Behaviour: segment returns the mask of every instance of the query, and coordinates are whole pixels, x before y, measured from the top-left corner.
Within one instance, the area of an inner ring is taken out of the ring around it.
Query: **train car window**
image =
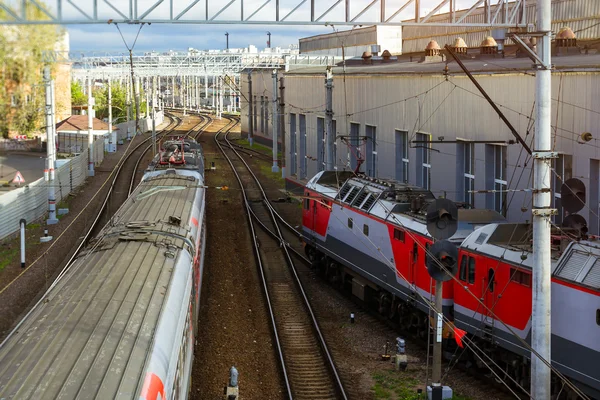
[[[305,199],[304,202],[304,208],[305,210],[309,210],[310,208],[310,199]]]
[[[398,240],[404,243],[405,241],[405,232],[401,230],[397,229],[394,229],[394,239],[397,240]]]
[[[531,285],[531,275],[528,273],[519,270],[511,267],[510,271],[511,277],[511,281],[521,284],[525,286],[530,287]]]
[[[597,325],[599,325],[600,327],[600,309],[597,309],[596,316],[596,321]]]
[[[348,228],[352,229],[353,227],[353,222],[352,218],[348,218],[348,223],[347,221]]]
[[[494,276],[495,278],[495,272],[493,269],[489,269],[488,272],[488,286],[489,292],[493,292],[494,290],[495,281]]]
[[[467,266],[468,256],[464,255],[463,255],[461,259],[459,275],[459,279],[462,281],[466,281],[467,279]]]
[[[363,232],[365,236],[368,236],[369,234],[369,226],[365,224],[363,226]]]
[[[475,282],[475,266],[476,262],[475,258],[471,257],[469,257],[468,276],[468,281],[470,284],[474,284]]]
[[[418,259],[418,246],[416,242],[417,241],[413,242],[413,263],[416,263]]]

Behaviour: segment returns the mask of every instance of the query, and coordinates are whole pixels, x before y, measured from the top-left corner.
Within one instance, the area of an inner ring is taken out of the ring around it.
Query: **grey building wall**
[[[405,132],[410,141],[417,139],[418,134],[431,135],[432,140],[490,140],[505,141],[514,140],[513,135],[468,79],[463,76],[452,76],[447,79],[442,75],[389,74],[385,75],[350,74],[345,77],[334,75],[333,107],[336,130],[336,165],[339,170],[351,169],[355,155],[348,145],[350,132],[356,129],[361,137],[374,132],[376,139],[376,173],[379,177],[403,180],[401,132]],[[554,73],[553,78],[553,130],[555,149],[566,156],[566,177],[578,177],[587,186],[587,207],[579,213],[587,219],[593,233],[598,233],[600,157],[600,113],[593,107],[600,99],[600,71]],[[325,88],[324,73],[288,73],[285,78],[286,96],[285,124],[286,160],[288,174],[292,171],[291,160],[296,159],[296,177],[309,178],[319,171],[320,154],[325,148],[317,133],[318,119],[325,116]],[[429,171],[423,169],[423,148],[411,142],[408,149],[408,183],[421,185],[429,172],[431,190],[438,196],[444,195],[456,201],[464,201],[465,171],[463,144],[431,144]],[[535,114],[533,110],[535,78],[531,74],[513,73],[478,74],[479,82],[501,108],[516,129],[532,147]],[[530,220],[532,161],[519,144],[508,144],[502,153],[506,154],[504,181],[510,191],[506,196],[506,208],[509,221]],[[474,144],[472,172],[474,190],[495,189],[494,156],[499,153],[487,144]],[[490,208],[499,200],[494,193],[475,193],[474,206],[478,208]],[[254,95],[270,95],[268,83],[262,84],[268,74],[253,73]],[[300,140],[300,122],[302,114],[306,122],[306,140]],[[584,144],[578,139],[582,132],[592,132],[594,139]],[[247,118],[243,108],[242,129],[247,132]],[[296,132],[295,149],[290,146],[292,132]],[[295,126],[290,125],[290,114],[295,118]],[[242,80],[243,92],[247,91],[247,82]],[[270,130],[264,135],[270,138]],[[361,171],[367,172],[364,164]],[[572,165],[569,169],[569,155]],[[366,151],[366,145],[360,149]]]

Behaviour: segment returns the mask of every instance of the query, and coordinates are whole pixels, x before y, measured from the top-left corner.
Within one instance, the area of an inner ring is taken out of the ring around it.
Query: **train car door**
[[[484,267],[485,269],[485,273],[483,277],[484,281],[482,286],[484,291],[483,301],[485,305],[485,309],[482,314],[485,316],[484,321],[487,324],[492,325],[494,320],[494,308],[496,304],[497,292],[496,294],[497,288],[495,272],[495,268],[489,263]],[[492,263],[496,264],[496,261],[490,260]]]
[[[419,247],[417,241],[413,237],[413,242],[412,249],[410,253],[409,267],[407,279],[408,279],[410,284],[415,284],[417,276],[418,267],[419,259]]]

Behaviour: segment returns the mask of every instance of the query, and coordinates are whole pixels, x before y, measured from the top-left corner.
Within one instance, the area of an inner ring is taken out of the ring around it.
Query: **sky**
[[[333,32],[333,27],[298,25],[278,26],[272,25],[226,24],[156,24],[144,25],[135,46],[136,51],[147,51],[186,50],[190,47],[198,49],[225,49],[225,32],[229,32],[229,48],[241,48],[253,44],[260,49],[267,46],[267,30],[272,33],[271,46],[287,48],[290,44],[298,44],[298,38]],[[275,0],[97,0],[98,19],[120,18],[118,14],[129,15],[131,6],[137,5],[138,15],[146,14],[149,19],[169,19],[171,5],[175,16],[181,14],[181,20],[192,19],[202,20],[206,18],[205,6],[208,1],[208,14],[211,18],[220,13],[215,19],[239,20],[241,15],[240,6],[244,4],[244,18],[248,18],[254,11],[260,9],[251,19],[255,21],[275,20]],[[118,52],[127,50],[115,25],[103,24],[91,24],[87,25],[68,25],[71,51],[103,51]],[[93,13],[93,0],[62,0],[62,14],[65,19],[84,19]],[[280,5],[280,19],[299,5],[294,14],[288,20],[305,21],[310,19],[310,1],[302,0],[278,0]],[[339,2],[321,21],[344,20],[344,2],[337,0],[315,0],[315,15],[319,16],[324,13],[332,6]],[[139,26],[122,24],[120,27],[129,46],[133,44]],[[349,0],[351,17],[355,16],[373,0]],[[386,0],[386,14],[391,15],[410,0]],[[374,6],[362,15],[361,20],[378,20],[379,3],[377,0]],[[443,0],[421,0],[421,15],[425,15]],[[397,21],[414,17],[414,5],[411,4],[393,20]],[[457,9],[471,8],[478,0],[455,0]],[[22,0],[2,0],[17,11]],[[51,12],[56,13],[56,0],[45,0]],[[30,4],[40,3],[44,0],[24,0]],[[447,12],[450,5],[445,5],[439,12]],[[347,26],[335,26],[340,30],[351,29]]]

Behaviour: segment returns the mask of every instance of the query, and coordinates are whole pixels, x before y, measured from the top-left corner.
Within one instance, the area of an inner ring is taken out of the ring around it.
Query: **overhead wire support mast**
[[[536,110],[534,150],[534,182],[532,218],[533,222],[533,274],[532,297],[532,327],[531,344],[534,351],[540,356],[531,355],[531,397],[537,399],[551,399],[551,368],[545,361],[551,363],[551,216],[557,211],[551,209],[550,176],[550,162],[557,154],[551,152],[552,141],[551,132],[551,0],[537,0],[537,29],[541,34],[538,43],[538,56],[541,62],[536,65]]]
[[[279,118],[278,101],[278,76],[277,71],[275,68],[272,73],[273,85],[273,109],[272,132],[272,145],[273,159],[272,172],[276,173],[279,172],[278,161],[278,122]]]

